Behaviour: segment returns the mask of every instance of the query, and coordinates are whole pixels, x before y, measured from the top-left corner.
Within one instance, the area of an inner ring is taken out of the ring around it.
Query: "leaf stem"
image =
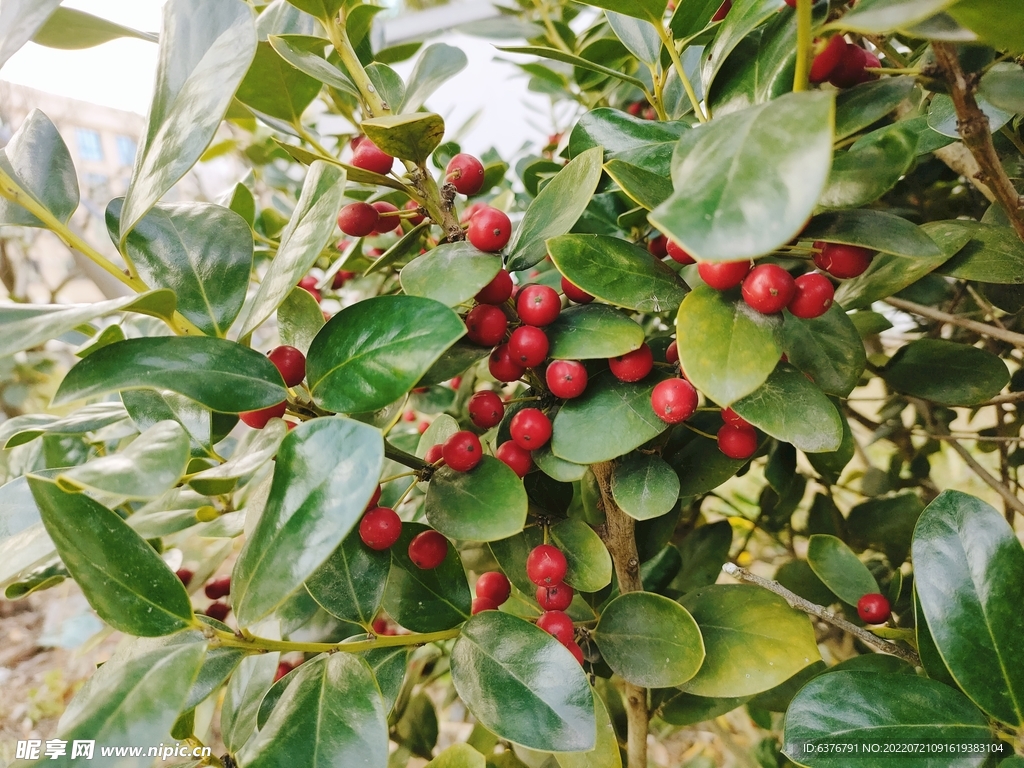
[[[276,640],[255,636],[248,638],[240,637],[232,633],[202,625],[204,631],[212,630],[212,640],[215,645],[252,650],[262,652],[282,652],[331,653],[336,652],[359,653],[380,648],[419,645],[456,638],[461,632],[461,627],[430,633],[416,633],[401,635],[377,636],[370,639],[353,642],[331,643],[308,643]]]
[[[391,460],[409,467],[415,470],[421,470],[431,466],[422,459],[399,449],[385,440],[384,447],[385,457]]]
[[[343,20],[335,15],[326,25],[329,38],[349,75],[361,94],[364,106],[370,117],[375,117],[390,114],[390,109],[371,82],[356,53],[347,34]]]
[[[667,49],[674,68],[685,90],[699,122],[705,123],[708,119],[703,112],[691,82],[686,74],[670,30],[662,24],[655,27],[663,43]]]
[[[796,13],[797,30],[796,53],[796,59],[793,88],[793,92],[802,92],[809,89],[809,73],[812,54],[812,0],[797,0]]]
[[[308,143],[323,155],[332,156],[332,155],[299,121],[294,126],[302,139]]]

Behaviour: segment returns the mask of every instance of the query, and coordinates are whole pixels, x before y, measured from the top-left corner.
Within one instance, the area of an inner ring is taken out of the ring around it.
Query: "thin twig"
[[[998,340],[1004,341],[1018,347],[1024,348],[1024,335],[991,325],[954,315],[923,305],[901,299],[891,297],[884,300],[890,305],[900,310],[938,321],[955,325]]]

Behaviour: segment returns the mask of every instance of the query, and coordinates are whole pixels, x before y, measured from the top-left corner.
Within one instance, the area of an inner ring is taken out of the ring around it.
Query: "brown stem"
[[[611,483],[612,462],[601,462],[591,467],[600,490],[606,519],[605,524],[599,528],[598,532],[612,557],[620,594],[643,590],[639,567],[640,563],[635,538],[634,520],[619,508],[611,494]],[[625,691],[627,718],[627,744],[628,768],[647,768],[647,742],[650,715],[646,688],[625,682]]]
[[[950,86],[950,94],[958,119],[958,129],[964,144],[971,152],[978,163],[982,180],[991,190],[1006,213],[1019,238],[1024,242],[1024,208],[1021,197],[1005,172],[994,146],[988,118],[981,110],[975,98],[977,79],[965,73],[958,57],[955,44],[933,41],[932,45],[937,64],[943,71]]]
[[[1024,335],[991,325],[954,315],[923,305],[901,299],[891,297],[884,300],[890,305],[903,311],[938,321],[958,326],[992,338],[1007,342],[1015,346],[1024,348]]]

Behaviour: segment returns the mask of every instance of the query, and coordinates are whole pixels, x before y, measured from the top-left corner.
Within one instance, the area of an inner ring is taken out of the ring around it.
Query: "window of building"
[[[79,128],[75,130],[79,154],[82,160],[91,161],[103,161],[103,150],[100,136],[97,131],[90,129]]]
[[[119,135],[116,138],[116,145],[120,164],[130,166],[134,164],[137,148],[137,144],[135,140],[127,136]]]

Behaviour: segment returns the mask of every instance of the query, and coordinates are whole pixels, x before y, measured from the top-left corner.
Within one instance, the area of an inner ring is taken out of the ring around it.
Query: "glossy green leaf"
[[[415,259],[401,270],[401,285],[407,295],[428,298],[450,307],[455,307],[471,299],[495,277],[502,267],[500,258],[481,252],[467,241],[444,243]]]
[[[234,489],[240,479],[252,475],[275,456],[281,443],[288,431],[287,424],[282,420],[272,420],[262,429],[251,432],[240,440],[234,452],[226,462],[190,475],[187,479],[188,484],[199,493],[207,495],[215,495],[227,493]]]
[[[644,120],[617,109],[607,108],[597,108],[583,115],[572,130],[569,142],[569,152],[574,157],[591,148],[600,146],[604,148],[606,160],[617,159],[667,177],[674,147],[680,136],[690,131],[690,124],[680,121],[665,122]]]
[[[325,323],[324,316],[319,304],[310,292],[300,288],[295,288],[286,297],[278,308],[277,313],[278,330],[282,343],[295,347],[306,355],[313,340]]]
[[[849,511],[846,523],[850,544],[863,548],[872,547],[885,552],[894,565],[903,562],[909,553],[914,529],[924,507],[916,493],[908,492],[885,498],[870,499],[855,506]]]
[[[702,63],[700,77],[705,89],[709,91],[717,74],[733,51],[756,29],[785,7],[776,0],[737,0],[727,14],[718,29],[714,39],[705,49],[701,58]]]
[[[121,400],[128,414],[141,433],[161,421],[171,420],[176,421],[183,426],[190,440],[190,450],[193,457],[208,457],[211,449],[212,435],[212,415],[210,411],[189,398],[170,392],[163,392],[151,390],[125,390],[121,395]]]
[[[882,371],[882,378],[896,391],[945,405],[972,405],[985,402],[1000,392],[1009,381],[1009,373],[1003,361],[991,353],[979,348],[942,339],[917,339],[899,349]]]
[[[842,437],[840,445],[835,451],[812,453],[806,453],[807,457],[812,466],[825,480],[834,484],[838,482],[843,471],[853,458],[855,450],[855,444],[848,420],[837,398],[831,397],[832,402],[838,412],[842,426]]]
[[[916,590],[935,644],[950,672],[967,695],[989,715],[1016,728],[1024,722],[1024,618],[1020,613],[1016,587],[1024,577],[1024,550],[1002,515],[980,499],[958,491],[945,490],[923,511],[912,540]]]
[[[39,109],[34,109],[24,120],[18,130],[0,152],[0,179],[6,178],[5,184],[18,187],[62,223],[67,223],[79,204],[79,187],[75,169],[68,149],[53,123]],[[0,225],[12,225],[43,227],[43,223],[26,209],[4,197],[0,197]]]
[[[65,493],[52,481],[33,474],[28,481],[45,526],[64,564],[98,615],[115,629],[137,636],[161,636],[186,628],[194,619],[186,589],[148,543],[135,532],[115,513],[85,495]]]
[[[158,39],[157,35],[138,31],[76,9],[60,7],[55,10],[31,40],[37,44],[52,48],[67,50],[78,50],[93,47],[120,38],[132,38],[157,43]]]
[[[856,208],[875,201],[895,186],[915,162],[917,137],[912,132],[889,129],[874,134],[855,144],[848,151],[835,155],[828,183],[818,202],[824,208]]]
[[[847,604],[855,606],[863,595],[879,592],[879,587],[873,575],[850,548],[838,537],[822,534],[817,534],[810,537],[807,555],[807,561],[813,571],[825,586]]]
[[[683,40],[699,33],[706,28],[720,6],[713,0],[696,0],[692,2],[681,3],[677,5],[670,20],[669,26],[673,33],[676,40]]]
[[[640,88],[645,87],[642,81],[618,70],[570,53],[554,48],[542,46],[512,46],[498,48],[504,52],[538,56],[573,65],[574,67],[620,80]]]
[[[954,105],[951,98],[944,94],[936,94],[932,99],[928,112],[927,119],[928,126],[934,131],[944,136],[955,139],[959,139],[958,119]],[[1009,121],[1013,115],[986,102],[979,97],[975,97],[978,105],[988,119],[991,131],[995,132]]]
[[[700,526],[685,537],[679,546],[682,563],[682,567],[671,583],[671,588],[681,593],[687,593],[694,589],[714,584],[729,553],[732,540],[732,528],[728,521],[724,520]]]
[[[371,83],[380,95],[386,105],[399,104],[405,99],[405,84],[400,75],[392,68],[381,62],[375,61],[366,66],[366,73]],[[427,139],[426,146],[432,141],[441,143],[436,121],[430,121],[434,123],[432,135],[417,136],[415,132],[404,130],[391,136],[392,149],[399,149],[403,152],[411,152],[421,138]],[[368,15],[380,12],[381,7],[365,5],[357,7]],[[403,127],[407,121],[400,119],[394,122]],[[415,122],[416,116],[408,116]],[[387,121],[384,125],[390,125],[392,121]],[[355,18],[358,14],[354,14],[349,18]],[[440,134],[444,134],[442,125]]]
[[[978,94],[981,99],[1005,111],[1013,113],[1024,113],[1024,71],[1018,65],[1005,62],[995,64],[985,72],[979,84]]]
[[[207,649],[198,673],[189,692],[181,711],[192,709],[204,701],[222,685],[248,654],[245,649],[222,647]],[[185,646],[197,646],[204,647],[206,639],[201,630],[188,630],[157,638],[137,638],[126,647],[120,647],[110,661],[117,663],[135,658],[141,655],[149,655],[161,650],[164,654],[176,652]]]
[[[712,585],[688,593],[680,601],[697,622],[704,640],[707,656],[697,675],[680,688],[686,692],[702,696],[731,698],[752,695],[772,688],[820,658],[810,620],[807,615],[790,607],[783,598],[756,586],[740,585]]]
[[[9,449],[22,445],[43,435],[81,435],[96,431],[125,419],[128,415],[124,407],[115,402],[89,404],[61,418],[42,414],[27,414],[9,419],[0,425],[0,446]]]
[[[502,738],[534,749],[548,751],[583,751],[593,749],[597,743],[593,694],[581,667],[564,647],[544,631],[523,620],[501,612],[486,611],[468,621],[453,649],[451,658],[452,678],[459,696],[481,724]]]
[[[444,121],[438,114],[425,112],[418,112],[408,115],[391,115],[364,120],[361,125],[365,133],[381,150],[395,157],[419,163],[424,162],[439,144],[444,134]]]
[[[909,76],[897,76],[871,81],[840,91],[836,99],[836,120],[835,137],[837,141],[848,137],[873,124],[891,112],[912,93],[915,80]]]
[[[820,579],[807,561],[798,559],[786,562],[776,571],[774,579],[784,586],[803,598],[820,605],[828,606],[840,600]]]
[[[255,56],[236,92],[238,100],[260,113],[283,120],[293,125],[300,124],[302,114],[317,96],[322,86],[321,81],[305,73],[280,56],[269,42],[259,42]],[[327,41],[304,37],[303,42],[309,41],[312,45],[313,55],[324,48]],[[302,48],[293,37],[293,47]]]
[[[833,304],[824,315],[813,319],[800,319],[786,312],[782,330],[782,344],[790,363],[809,376],[820,389],[829,394],[846,397],[853,391],[866,365],[866,354],[859,334],[849,317],[838,304]]]
[[[151,207],[195,164],[211,142],[256,51],[255,13],[243,0],[170,0],[165,4],[155,91],[149,113],[147,129],[140,142],[132,177],[122,210],[120,238],[121,242]],[[194,20],[202,18],[203,23],[197,26]]]
[[[308,37],[299,35],[270,35],[268,41],[278,55],[294,68],[331,87],[354,96],[358,96],[358,91],[352,82],[336,67],[322,56],[322,43],[319,47],[311,45]],[[260,17],[266,16],[267,10]]]
[[[449,545],[445,560],[436,569],[422,570],[411,562],[407,552],[409,544],[416,535],[428,529],[424,524],[404,522],[398,542],[391,548],[392,566],[383,602],[384,610],[403,627],[418,632],[431,632],[449,629],[466,621],[469,617],[472,598],[460,556],[454,545]]]
[[[230,341],[207,337],[152,337],[125,340],[100,349],[74,366],[65,377],[54,397],[55,405],[127,389],[147,388],[166,389],[186,396],[216,411],[234,413],[267,407],[285,400],[286,393],[280,373],[264,355]]]
[[[273,682],[280,656],[276,651],[245,658],[231,677],[225,690],[221,718],[221,730],[224,743],[232,753],[237,753],[246,742],[254,731],[261,702]]]
[[[518,227],[508,250],[508,267],[510,271],[522,270],[532,266],[543,260],[548,250],[547,241],[566,234],[572,229],[589,204],[600,180],[602,167],[602,148],[594,147],[577,155],[548,182],[531,203]]]
[[[729,458],[718,449],[716,440],[693,434],[681,449],[666,456],[667,460],[676,472],[680,480],[680,497],[684,498],[704,494],[731,478],[747,461]],[[693,422],[699,428],[710,427],[715,433],[721,423],[706,423],[702,427],[700,423]]]
[[[630,52],[641,61],[647,64],[655,64],[659,62],[662,46],[661,40],[653,24],[645,20],[606,10],[606,19],[616,36]],[[659,15],[658,23],[662,22]]]
[[[541,449],[531,452],[534,463],[541,471],[553,479],[562,482],[574,482],[580,480],[587,470],[586,466],[567,461],[556,456],[552,452],[549,444]]]
[[[338,618],[368,627],[372,622],[382,601],[391,563],[390,553],[372,550],[363,543],[358,535],[349,535],[327,560],[306,581],[306,588],[321,607]]]
[[[443,43],[434,43],[425,48],[418,59],[410,76],[404,99],[398,111],[404,113],[414,112],[422,107],[425,102],[438,88],[465,68],[468,60],[462,50]]]
[[[378,258],[373,261],[362,274],[369,275],[389,269],[394,265],[406,262],[418,256],[423,248],[426,231],[430,228],[431,222],[423,221],[401,236],[399,240],[392,245]]]
[[[846,14],[840,19],[828,25],[824,29],[839,29],[867,34],[882,34],[910,27],[926,20],[950,6],[956,0],[863,0],[855,9]]]
[[[597,592],[610,584],[612,576],[612,562],[610,554],[596,532],[588,524],[576,519],[566,519],[555,523],[549,530],[552,543],[564,553],[567,561],[567,570],[564,581],[577,590],[583,592]]]
[[[659,456],[640,453],[630,453],[618,462],[613,469],[611,480],[611,491],[616,504],[629,515],[638,521],[661,516],[671,510],[679,497],[680,481],[674,470]]]
[[[322,250],[334,236],[336,219],[344,198],[346,174],[344,169],[317,160],[308,169],[299,199],[286,228],[280,236],[280,245],[241,324],[240,337],[248,335],[270,317],[315,262]]]
[[[958,22],[976,33],[988,44],[1000,48],[1006,48],[1018,53],[1024,51],[1024,35],[1021,31],[1024,20],[1023,9],[1011,0],[975,0],[969,3],[961,1],[953,4],[949,9],[949,14]]]
[[[596,743],[594,749],[584,752],[567,753],[561,752],[553,754],[559,768],[622,768],[623,765],[615,728],[612,723],[606,706],[601,695],[594,695],[595,714],[597,727]]]
[[[508,466],[492,457],[484,456],[479,464],[468,472],[456,472],[446,467],[438,470],[429,483],[425,504],[426,517],[431,526],[452,539],[476,541],[492,541],[506,538],[521,531],[526,521],[528,501],[522,482]]]
[[[937,271],[952,277],[998,284],[1024,284],[1024,246],[1011,227],[965,221],[942,222],[952,230],[952,235],[965,235],[969,238],[964,246]]]
[[[674,726],[683,726],[692,725],[712,720],[741,706],[751,697],[725,698],[720,698],[696,696],[679,691],[673,694],[661,704],[657,711],[658,718]]]
[[[898,256],[934,258],[942,253],[939,248],[923,229],[896,215],[882,211],[864,209],[829,212],[816,215],[802,232],[801,239],[841,243],[864,247]]]
[[[644,329],[620,311],[606,305],[592,304],[570,307],[562,311],[553,323],[545,327],[549,342],[549,357],[556,359],[580,360],[587,359],[603,359],[619,356],[639,348],[644,342]]]
[[[4,65],[10,57],[29,41],[45,23],[59,5],[61,0],[8,0],[0,11],[0,68]]]
[[[652,210],[669,198],[673,190],[670,180],[642,168],[613,158],[605,163],[605,170],[612,179],[618,184],[624,193],[645,209]]]

